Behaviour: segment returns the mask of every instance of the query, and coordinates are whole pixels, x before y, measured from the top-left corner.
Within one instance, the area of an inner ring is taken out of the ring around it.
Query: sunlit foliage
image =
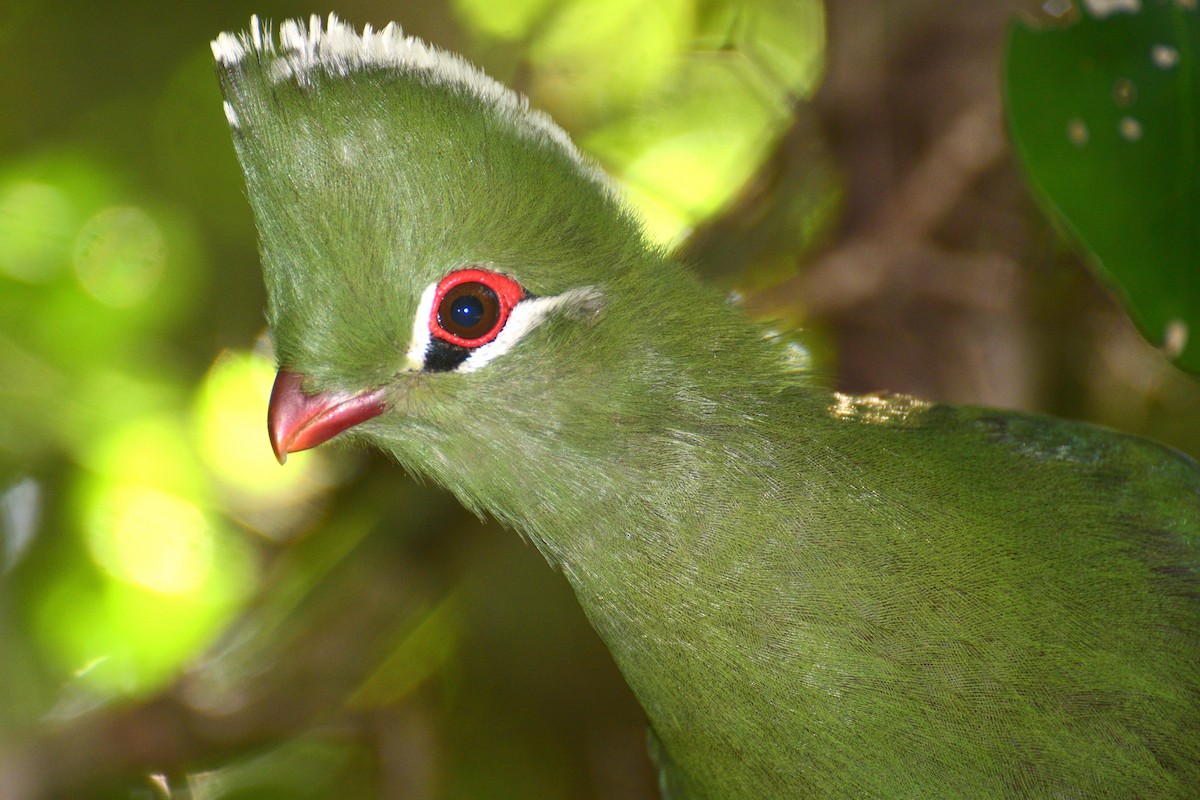
[[[77,4],[59,0],[11,0],[0,13],[0,748],[0,794],[29,787],[27,797],[342,798],[653,797],[640,713],[560,578],[514,536],[472,519],[440,492],[415,485],[390,463],[337,447],[296,455],[280,469],[265,439],[265,408],[273,374],[252,225],[215,83],[207,41],[219,31],[242,28],[252,12],[279,19],[325,9],[285,2]],[[908,128],[921,109],[898,121],[894,152],[868,152],[852,166],[858,134],[843,109],[878,101],[848,79],[818,108],[834,42],[825,16],[839,4],[814,0],[448,0],[444,3],[357,2],[332,9],[354,25],[399,19],[410,31],[463,52],[552,114],[607,169],[647,220],[648,233],[724,286],[745,289],[749,308],[808,325],[832,342],[849,328],[844,310],[866,295],[891,305],[888,285],[870,273],[841,270],[824,295],[826,318],[803,316],[821,292],[796,297],[823,264],[878,263],[889,248],[869,240],[853,203],[839,232],[848,197],[893,189],[911,206],[936,207],[942,191],[913,191],[887,167],[911,161],[936,174]],[[1040,407],[1088,417],[1200,451],[1198,392],[1107,323],[1094,343],[1064,337],[1081,376],[1069,392],[1045,391]],[[1068,250],[1039,218],[1016,176],[1005,174],[1011,216],[1030,220],[1052,246],[1027,245],[1029,270],[1052,287],[1012,316],[1022,322],[1059,321],[1079,306]],[[930,232],[914,263],[951,250],[953,230],[974,225],[977,206],[967,204]],[[976,288],[947,280],[929,315]],[[869,4],[841,4],[842,42]],[[1002,261],[984,240],[1003,237],[980,226],[979,262]],[[886,58],[882,49],[843,60],[846,71]],[[887,12],[905,22],[917,5],[894,0]],[[946,35],[923,15],[903,31],[926,25],[930,42]],[[847,185],[835,159],[872,185]],[[873,375],[851,352],[845,363]]]

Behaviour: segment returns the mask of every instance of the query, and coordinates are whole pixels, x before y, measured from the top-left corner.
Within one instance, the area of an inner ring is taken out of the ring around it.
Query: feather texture
[[[1183,454],[1115,432],[1022,414],[930,404],[903,397],[833,395],[797,369],[785,346],[648,243],[611,186],[551,121],[463,61],[388,28],[357,34],[333,18],[281,26],[278,44],[260,24],[213,42],[227,112],[260,234],[271,327],[281,368],[304,374],[311,393],[385,392],[389,410],[347,431],[527,537],[566,577],[647,712],[666,793],[676,800],[788,797],[1189,797],[1200,780],[1200,468]],[[473,369],[434,373],[422,368],[422,296],[447,275],[465,267],[492,269],[551,302]]]

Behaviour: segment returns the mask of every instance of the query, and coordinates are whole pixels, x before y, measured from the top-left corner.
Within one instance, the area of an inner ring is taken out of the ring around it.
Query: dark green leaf
[[[1189,4],[1157,0],[1141,3],[1137,10],[1091,10],[1100,4],[1088,4],[1070,26],[1039,29],[1015,24],[1008,45],[1005,86],[1012,135],[1023,166],[1044,202],[1081,242],[1103,274],[1121,293],[1133,318],[1149,340],[1161,346],[1183,368],[1200,373],[1200,137],[1196,122],[1200,85],[1200,14]]]

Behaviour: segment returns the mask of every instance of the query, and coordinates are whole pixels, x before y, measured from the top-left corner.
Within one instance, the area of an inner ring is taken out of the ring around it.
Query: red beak
[[[303,374],[281,370],[277,375],[272,391],[268,413],[268,429],[272,448],[280,464],[286,462],[287,454],[315,447],[342,432],[382,413],[386,409],[382,388],[359,394],[309,395],[302,391]]]

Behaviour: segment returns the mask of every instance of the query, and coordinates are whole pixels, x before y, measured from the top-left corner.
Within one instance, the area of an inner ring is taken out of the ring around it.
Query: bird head
[[[755,391],[748,376],[778,376],[779,354],[763,347],[762,334],[648,240],[608,179],[546,115],[466,62],[389,27],[357,33],[332,16],[282,23],[277,36],[255,18],[242,34],[223,34],[212,43],[228,119],[258,227],[270,328],[279,369],[269,411],[269,432],[278,459],[338,436],[366,441],[452,490],[472,509],[488,509],[510,523],[553,514],[554,496],[610,482],[612,498],[629,486],[644,486],[679,456],[665,451],[683,416],[699,420]]]
[[[271,404],[270,433],[279,459],[345,431],[399,441],[395,427],[416,424],[451,432],[464,424],[450,410],[486,419],[491,408],[527,406],[561,365],[596,358],[587,351],[606,339],[595,335],[610,294],[621,292],[647,253],[638,225],[619,203],[605,175],[579,153],[564,132],[520,97],[460,59],[403,34],[394,26],[358,34],[331,15],[328,21],[285,22],[276,37],[256,19],[241,35],[222,34],[213,44],[229,121],[259,230],[270,328],[280,369]]]

